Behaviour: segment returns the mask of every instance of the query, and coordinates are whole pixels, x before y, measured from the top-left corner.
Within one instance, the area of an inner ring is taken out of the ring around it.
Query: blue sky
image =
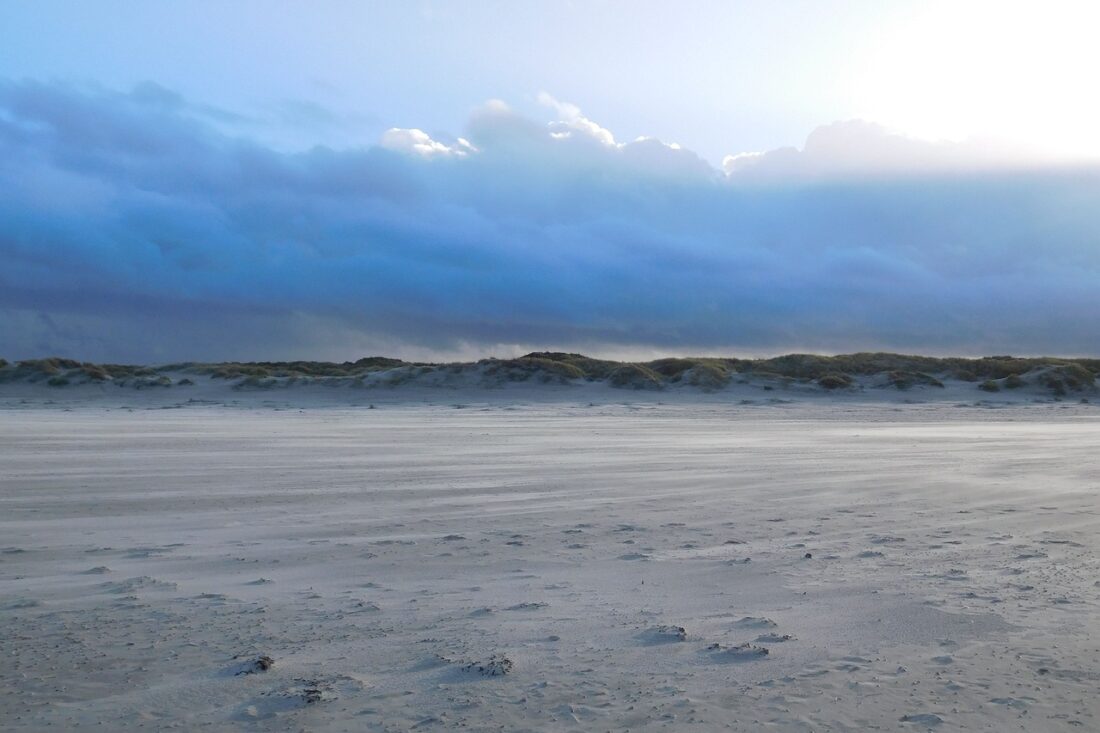
[[[943,353],[1096,353],[1089,313],[1100,305],[1099,118],[1088,79],[1100,61],[1086,32],[1097,13],[1088,4],[938,3],[621,3],[203,3],[42,2],[0,5],[0,324],[0,355],[12,358],[58,354],[98,360],[353,358],[372,352],[432,359],[564,347],[602,354],[831,352],[876,348]]]
[[[847,3],[843,13],[825,3],[535,2],[204,2],[47,2],[5,5],[0,64],[6,76],[92,81],[120,89],[151,79],[186,96],[245,115],[282,143],[306,145],[328,140],[369,144],[392,125],[456,133],[473,107],[499,97],[518,109],[536,113],[540,90],[571,101],[628,139],[647,134],[684,144],[717,161],[736,143],[760,150],[798,142],[819,123],[855,116],[853,102],[837,73],[859,62],[852,52],[886,14],[878,2]]]

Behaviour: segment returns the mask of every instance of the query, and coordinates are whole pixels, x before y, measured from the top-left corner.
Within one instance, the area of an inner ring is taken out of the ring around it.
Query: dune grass
[[[608,376],[609,383],[614,387],[636,389],[659,389],[663,386],[660,375],[654,370],[643,364],[637,364],[625,363],[613,370]]]
[[[138,387],[171,385],[168,374],[185,374],[229,381],[243,388],[269,388],[276,385],[344,380],[359,387],[374,382],[398,387],[437,372],[442,377],[476,371],[485,378],[496,381],[559,384],[606,380],[610,385],[626,389],[657,389],[684,384],[704,391],[720,390],[733,380],[782,387],[798,383],[830,391],[870,385],[907,389],[944,386],[944,379],[963,380],[989,392],[1039,386],[1056,396],[1095,389],[1096,374],[1100,372],[1100,359],[1079,358],[991,356],[978,358],[940,357],[873,352],[838,355],[794,354],[758,359],[706,357],[668,357],[645,362],[619,362],[565,352],[534,352],[513,359],[483,359],[474,363],[431,364],[377,356],[342,362],[288,361],[198,363],[186,362],[157,366],[98,364],[57,357],[10,362],[0,359],[0,382],[46,382],[54,386],[113,383]]]
[[[818,385],[828,390],[847,388],[851,387],[853,383],[853,379],[846,374],[838,374],[832,373],[821,376],[817,380]]]

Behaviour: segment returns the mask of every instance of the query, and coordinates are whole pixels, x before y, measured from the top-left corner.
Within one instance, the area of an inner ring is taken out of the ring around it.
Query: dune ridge
[[[643,362],[620,362],[561,352],[535,352],[516,358],[447,363],[411,362],[379,355],[341,363],[317,361],[182,363],[149,366],[93,363],[57,357],[9,362],[0,358],[0,385],[42,385],[54,388],[94,385],[146,389],[193,387],[200,382],[240,391],[319,386],[368,389],[433,388],[501,388],[509,385],[548,386],[595,385],[622,390],[716,394],[751,388],[807,394],[824,393],[873,396],[876,392],[934,392],[953,385],[952,399],[958,391],[988,395],[1014,392],[1032,399],[1087,398],[1096,391],[1096,376],[1100,371],[1100,359],[1084,358],[993,356],[977,358],[920,356],[878,352],[837,355],[792,354],[769,358],[672,357]]]

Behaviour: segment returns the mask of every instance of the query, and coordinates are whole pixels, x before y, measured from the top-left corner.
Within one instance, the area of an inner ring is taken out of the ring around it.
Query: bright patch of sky
[[[420,129],[435,138],[459,135],[471,110],[494,98],[534,117],[546,116],[543,94],[577,107],[623,141],[648,136],[683,145],[717,166],[726,155],[800,145],[816,126],[859,117],[920,138],[994,139],[1067,157],[1099,154],[1100,104],[1092,90],[1100,49],[1091,37],[1100,19],[1100,6],[1092,2],[920,1],[658,2],[654,0],[593,0],[589,2],[308,2],[187,0],[82,2],[41,0],[0,5],[0,76],[46,80],[83,80],[124,89],[149,80],[222,110],[247,133],[286,147],[373,145],[390,128]]]

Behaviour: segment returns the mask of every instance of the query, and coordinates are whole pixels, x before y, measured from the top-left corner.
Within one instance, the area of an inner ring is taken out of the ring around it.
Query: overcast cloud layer
[[[840,351],[876,348],[943,353],[1098,353],[1095,317],[1100,302],[1100,170],[1051,166],[982,144],[933,144],[895,137],[866,122],[840,123],[815,130],[803,148],[727,157],[720,171],[687,150],[650,139],[624,143],[572,105],[542,95],[550,123],[518,116],[501,103],[487,103],[454,138],[395,128],[368,149],[279,152],[237,133],[232,113],[202,107],[151,83],[126,92],[30,82],[0,82],[0,353],[13,359],[58,354],[94,360],[165,361],[184,359],[347,358],[378,352],[423,357],[561,347],[598,353]]]

